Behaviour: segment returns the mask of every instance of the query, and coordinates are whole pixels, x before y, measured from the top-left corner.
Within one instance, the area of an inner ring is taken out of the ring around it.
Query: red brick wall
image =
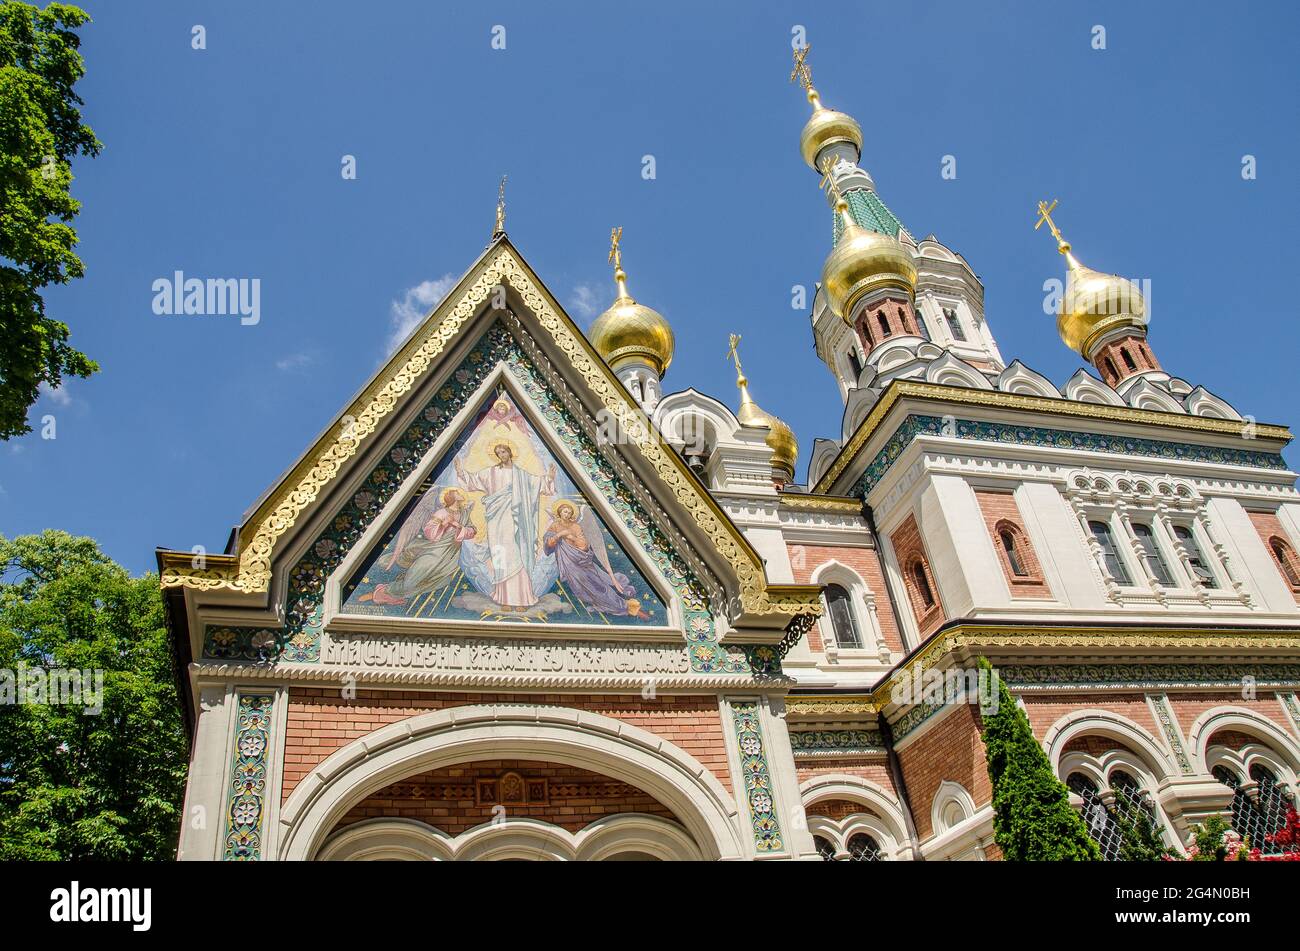
[[[361,690],[355,700],[345,700],[336,689],[312,688],[291,688],[288,704],[283,793],[286,799],[300,780],[335,750],[388,724],[428,712],[472,704],[519,703],[580,709],[622,720],[669,740],[696,758],[730,790],[731,786],[723,726],[716,699],[705,697],[661,696],[652,700],[611,695],[572,696],[557,694],[491,694]]]
[[[1061,697],[1036,698],[1030,695],[1021,695],[1035,735],[1041,742],[1049,728],[1064,715],[1084,709],[1101,709],[1127,718],[1157,737],[1161,736],[1160,727],[1156,723],[1142,693],[1108,695],[1086,694]]]
[[[1052,594],[1042,574],[1041,567],[1013,493],[988,490],[975,490],[991,541],[1003,570],[1012,598],[1051,598]],[[1015,528],[1017,550],[1027,576],[1015,576],[999,534],[1000,526],[1007,523]]]
[[[587,770],[541,761],[493,760],[442,768],[409,777],[378,791],[352,808],[338,823],[338,828],[371,818],[403,818],[422,821],[452,836],[494,819],[493,804],[479,804],[477,780],[498,778],[505,772],[515,772],[526,780],[546,779],[549,797],[541,804],[511,803],[503,807],[509,817],[542,820],[576,833],[596,820],[610,815],[633,812],[646,813],[673,820],[677,817],[649,794],[623,782]]]
[[[1296,731],[1275,696],[1270,693],[1261,693],[1253,700],[1243,700],[1239,691],[1226,691],[1222,693],[1210,694],[1170,695],[1170,703],[1186,741],[1193,725],[1200,716],[1212,708],[1230,706],[1246,708],[1266,718],[1287,733],[1294,735]]]
[[[1157,370],[1161,368],[1149,347],[1143,335],[1136,334],[1109,341],[1094,351],[1092,361],[1108,385],[1113,386],[1132,375],[1149,370]],[[1130,369],[1124,359],[1125,352],[1131,356],[1137,368],[1136,370]]]
[[[1293,584],[1277,554],[1270,543],[1270,539],[1277,537],[1287,544],[1286,551],[1291,572],[1300,574],[1300,558],[1289,535],[1284,528],[1275,512],[1248,511],[1247,513],[1271,558],[1278,569],[1284,583],[1288,585],[1297,601],[1300,601],[1300,589]]]
[[[887,339],[906,334],[919,335],[917,320],[911,303],[904,298],[885,298],[863,309],[854,323],[863,346],[864,353],[868,353]],[[882,316],[889,329],[888,335],[883,331],[881,324]]]
[[[808,816],[818,816],[828,818],[838,822],[850,815],[863,813],[876,815],[871,809],[863,804],[855,801],[836,799],[830,799],[817,802],[807,807],[805,811]]]
[[[883,758],[851,757],[819,758],[814,763],[796,763],[797,780],[801,784],[811,779],[830,774],[847,774],[870,782],[883,789],[897,802],[898,798],[894,783],[886,762]]]
[[[787,547],[796,584],[809,584],[817,570],[829,562],[836,561],[850,568],[858,574],[874,596],[877,617],[885,642],[891,651],[900,655],[906,653],[888,592],[878,552],[874,548],[817,546],[792,544]],[[819,624],[815,624],[808,632],[810,648],[815,652],[823,651],[824,647]],[[860,623],[865,623],[865,619],[859,619]],[[863,637],[868,636],[864,628]]]
[[[935,796],[944,780],[959,783],[971,794],[977,810],[991,802],[992,792],[987,769],[985,748],[979,733],[982,727],[977,706],[973,704],[960,704],[950,712],[942,714],[943,720],[926,730],[918,739],[904,747],[898,754],[903,776],[913,808],[918,837],[923,840],[932,833],[931,812]]]
[[[930,565],[914,515],[909,517],[893,534],[891,540],[897,562],[904,579],[904,583],[922,640],[940,627],[944,620],[944,612],[941,595]],[[923,567],[934,603],[927,608],[913,571],[913,566],[918,559]]]

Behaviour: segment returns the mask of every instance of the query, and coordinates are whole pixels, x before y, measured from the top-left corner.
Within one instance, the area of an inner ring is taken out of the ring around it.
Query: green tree
[[[80,99],[72,88],[85,72],[75,29],[89,21],[88,14],[74,6],[53,2],[43,9],[15,0],[0,0],[0,371],[0,440],[31,431],[26,418],[42,384],[58,388],[64,376],[86,377],[98,369],[97,364],[68,344],[69,327],[46,316],[41,290],[51,284],[64,284],[84,274],[83,263],[73,250],[79,238],[71,225],[81,205],[70,194],[72,156],[97,154],[101,146],[89,126],[81,122]]]
[[[1115,790],[1117,802],[1112,814],[1121,831],[1120,845],[1117,858],[1121,861],[1160,861],[1172,852],[1163,842],[1163,831],[1159,829],[1152,814],[1146,807],[1142,794],[1136,790],[1125,788]]]
[[[41,534],[0,540],[0,672],[56,668],[103,670],[102,710],[97,715],[81,705],[10,703],[0,706],[0,860],[90,859],[156,860],[173,858],[178,835],[186,762],[186,748],[157,578],[153,574],[134,579],[101,552],[94,540],[49,530]]]
[[[1084,822],[1070,804],[1067,789],[1055,776],[1045,753],[1033,734],[1027,717],[1017,706],[1005,683],[997,679],[998,708],[984,717],[983,738],[993,793],[995,840],[1007,861],[1059,861],[1101,860],[1099,849],[1088,835]],[[980,658],[980,667],[992,676],[993,670],[987,659]]]

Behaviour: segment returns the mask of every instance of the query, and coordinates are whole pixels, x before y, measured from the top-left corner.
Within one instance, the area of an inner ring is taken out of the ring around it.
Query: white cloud
[[[58,406],[70,406],[72,402],[72,397],[65,383],[56,388],[51,387],[49,383],[43,382],[39,384],[38,389],[40,396],[47,398]]]
[[[315,358],[312,354],[304,352],[300,352],[282,358],[276,362],[276,369],[282,372],[286,372],[303,369],[312,364]]]
[[[602,301],[597,291],[587,284],[582,284],[575,287],[569,301],[570,309],[584,318],[593,318],[601,309]]]
[[[404,291],[401,297],[392,301],[391,308],[391,321],[392,327],[388,341],[388,353],[395,351],[424,319],[434,305],[440,301],[456,283],[456,277],[450,273],[435,280],[425,281]]]

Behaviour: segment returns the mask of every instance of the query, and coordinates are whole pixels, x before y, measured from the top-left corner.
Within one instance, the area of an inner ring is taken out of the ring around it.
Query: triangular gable
[[[819,613],[818,586],[767,583],[761,559],[681,460],[644,419],[640,409],[505,237],[497,238],[453,290],[238,529],[232,555],[209,557],[206,565],[195,565],[189,553],[160,553],[162,586],[262,594],[269,589],[274,556],[295,524],[310,516],[314,506],[359,452],[370,447],[388,417],[404,405],[405,398],[428,374],[445,369],[446,355],[476,323],[476,318],[509,311],[500,302],[502,288],[508,290],[519,321],[565,372],[580,381],[591,412],[608,413],[623,436],[622,445],[645,485],[676,510],[692,548],[722,564],[734,622],[750,627],[782,630],[795,615],[809,618]]]
[[[372,546],[341,590],[339,614],[432,620],[520,623],[546,622],[610,627],[666,626],[668,610],[654,586],[599,513],[605,501],[591,499],[564,459],[503,385],[480,400],[464,426],[380,540]]]

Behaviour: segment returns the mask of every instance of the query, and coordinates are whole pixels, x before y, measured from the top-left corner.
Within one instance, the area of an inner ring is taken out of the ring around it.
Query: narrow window
[[[923,337],[924,339],[929,340],[930,338],[924,315],[920,309],[916,308],[913,312],[915,322],[919,336]]]
[[[1218,587],[1217,580],[1210,569],[1202,551],[1194,536],[1193,531],[1188,527],[1180,525],[1174,525],[1173,531],[1187,555],[1192,572],[1198,582],[1205,587],[1213,589]]]
[[[1149,524],[1135,522],[1132,527],[1143,553],[1143,558],[1149,570],[1159,583],[1166,586],[1172,586],[1174,582],[1157,544],[1152,528]]]
[[[1118,371],[1113,361],[1110,357],[1106,357],[1104,361],[1107,374],[1112,378],[1118,377]]]
[[[1131,371],[1137,371],[1138,367],[1128,349],[1121,349],[1121,355],[1128,370]]]
[[[1010,529],[1002,529],[999,534],[1002,545],[1013,574],[1017,577],[1027,577],[1029,573],[1024,566],[1023,561],[1018,550],[1015,535]]]
[[[862,372],[863,366],[856,349],[851,349],[848,354],[850,366],[853,374],[854,381],[856,381]]]
[[[913,563],[912,572],[918,594],[927,610],[935,605],[934,595],[923,563],[919,560]]]
[[[1131,579],[1115,547],[1112,534],[1108,524],[1100,521],[1089,521],[1089,528],[1101,548],[1104,563],[1108,572],[1117,583],[1123,585],[1131,585]]]
[[[820,836],[814,836],[814,845],[820,857],[825,861],[834,861],[836,852],[835,847],[826,839]]]
[[[1281,570],[1289,585],[1296,590],[1300,590],[1300,571],[1297,570],[1294,559],[1294,553],[1289,544],[1276,536],[1270,539],[1270,546]]]
[[[851,837],[847,844],[847,849],[850,854],[849,861],[866,861],[873,862],[882,860],[882,850],[874,838],[862,832]]]
[[[850,596],[847,590],[839,585],[833,584],[827,586],[825,595],[836,643],[841,648],[853,649],[860,648],[861,640]]]
[[[953,338],[958,341],[966,341],[966,337],[960,321],[955,310],[947,308],[943,308],[943,313]]]
[[[886,314],[882,312],[877,315],[877,319],[882,333],[882,337],[888,337],[892,335]]]

